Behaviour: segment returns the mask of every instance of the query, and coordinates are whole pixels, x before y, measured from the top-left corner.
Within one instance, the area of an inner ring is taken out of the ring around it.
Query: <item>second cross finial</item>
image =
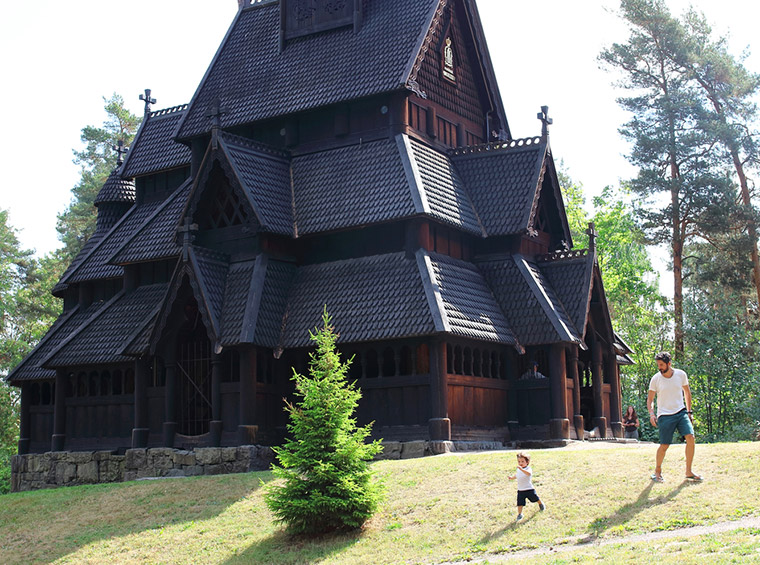
[[[537,117],[542,123],[542,132],[541,137],[545,139],[548,138],[548,126],[553,124],[553,119],[548,117],[548,106],[541,106],[541,112],[537,113]]]
[[[139,97],[140,100],[145,102],[144,114],[147,116],[151,111],[151,104],[156,104],[156,99],[151,97],[151,89],[145,89],[144,94],[140,94]]]

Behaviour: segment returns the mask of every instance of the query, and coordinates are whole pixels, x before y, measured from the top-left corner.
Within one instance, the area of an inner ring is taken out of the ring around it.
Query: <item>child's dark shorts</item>
[[[517,506],[525,506],[526,499],[534,503],[539,501],[539,498],[534,488],[529,490],[517,490]]]

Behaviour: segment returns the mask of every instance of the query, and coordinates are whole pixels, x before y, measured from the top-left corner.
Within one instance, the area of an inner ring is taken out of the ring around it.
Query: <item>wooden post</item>
[[[442,340],[436,340],[430,343],[430,369],[431,415],[429,422],[429,431],[430,439],[434,441],[451,441],[451,423],[448,417],[448,398],[446,364],[446,343]]]
[[[255,425],[256,417],[256,405],[257,357],[258,351],[254,348],[246,348],[240,351],[240,377],[239,381],[240,385],[240,391],[239,396],[240,404],[239,408],[238,441],[239,445],[252,445],[256,443],[256,436],[259,427]]]
[[[163,443],[165,447],[174,447],[174,441],[177,428],[176,407],[177,381],[177,370],[176,361],[172,360],[167,360],[165,368],[166,373],[165,388],[165,416],[163,426]]]
[[[23,455],[29,453],[31,441],[30,428],[30,420],[31,416],[29,406],[30,387],[28,383],[23,383],[21,389],[19,428],[18,455]]]
[[[573,425],[575,429],[577,439],[584,440],[584,425],[583,416],[581,413],[580,390],[580,382],[578,368],[578,345],[571,345],[568,350],[568,368],[573,381]]]
[[[221,382],[223,366],[221,354],[213,353],[211,363],[211,392],[212,418],[209,425],[210,439],[210,445],[218,448],[221,444],[222,425],[221,414],[222,410],[221,401]]]
[[[594,403],[594,416],[592,422],[594,427],[598,428],[602,438],[606,437],[607,420],[604,415],[603,404],[603,355],[601,343],[595,338],[592,345],[592,361],[591,366]]]
[[[623,438],[621,398],[621,391],[619,377],[619,368],[617,364],[616,355],[614,348],[610,347],[607,356],[607,362],[605,368],[610,379],[610,425],[614,437]]]
[[[142,448],[147,447],[148,443],[149,428],[148,423],[147,389],[150,376],[150,365],[147,358],[136,359],[134,368],[135,376],[134,405],[134,427],[132,431],[132,448]]]
[[[550,437],[553,439],[569,439],[569,421],[567,417],[566,380],[566,365],[565,348],[564,344],[555,344],[551,346],[549,366],[550,385],[552,404],[552,418],[550,421]]]
[[[55,390],[53,432],[51,444],[51,451],[64,451],[66,433],[65,427],[66,421],[66,405],[65,401],[66,389],[65,382],[66,378],[66,374],[64,370],[60,369],[56,371],[55,386]]]

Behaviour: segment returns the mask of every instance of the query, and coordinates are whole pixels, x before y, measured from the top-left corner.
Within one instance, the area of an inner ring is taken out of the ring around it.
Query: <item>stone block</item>
[[[237,458],[237,447],[225,447],[221,449],[221,462],[234,462]]]
[[[196,456],[194,452],[185,450],[178,450],[173,453],[173,461],[176,466],[187,466],[196,464]]]
[[[375,456],[375,459],[383,459],[396,460],[401,458],[402,443],[393,441],[382,442],[383,451]]]
[[[73,463],[65,461],[58,461],[55,467],[55,474],[52,480],[46,481],[50,484],[61,486],[71,484],[75,479],[77,475],[77,465]]]
[[[138,469],[136,475],[136,479],[147,478],[154,478],[160,476],[159,472],[155,468],[149,467]]]
[[[128,449],[125,453],[125,469],[134,470],[144,467],[147,462],[147,449],[143,448],[137,448],[135,449]]]
[[[109,460],[113,457],[117,457],[111,451],[107,451],[103,450],[104,451],[95,451],[93,455],[93,460],[100,462],[100,461],[104,461]]]
[[[428,444],[428,450],[431,455],[443,454],[454,451],[453,442],[449,441],[429,441]]]
[[[92,459],[91,461],[77,465],[77,481],[82,483],[91,484],[98,483],[99,476],[98,475],[98,463]]]
[[[199,448],[195,450],[197,463],[201,465],[216,465],[221,463],[221,448],[215,447],[210,447],[208,448]]]
[[[79,465],[80,464],[84,464],[93,461],[94,451],[84,451],[82,452],[67,452],[66,460],[71,463]]]
[[[407,442],[402,443],[401,454],[401,459],[406,459],[423,457],[425,453],[425,442],[422,440],[417,440],[413,441]]]
[[[123,460],[107,460],[105,461],[101,461],[99,467],[99,482],[119,482],[123,480],[124,472],[124,464]]]
[[[190,465],[182,469],[186,477],[187,476],[198,476],[204,474],[204,468],[199,465]]]
[[[217,475],[224,474],[224,467],[220,464],[213,464],[204,466],[204,475]]]
[[[257,450],[256,457],[251,459],[249,463],[248,471],[254,471],[269,470],[272,464],[275,460],[275,455],[271,447],[259,446]]]
[[[44,473],[48,472],[51,468],[51,464],[52,458],[47,455],[49,454],[35,454],[29,456],[28,464],[28,468],[29,472]]]
[[[174,468],[166,471],[166,473],[161,476],[177,478],[178,477],[184,477],[186,476],[183,470],[178,468]]]
[[[249,471],[250,460],[238,459],[230,464],[231,466],[231,471],[229,472],[236,473],[241,473]]]
[[[123,478],[124,481],[133,481],[137,479],[137,472],[132,470],[128,471],[125,470]]]
[[[251,460],[256,458],[258,449],[257,446],[247,445],[237,447],[237,453],[236,458],[237,460],[249,462]]]

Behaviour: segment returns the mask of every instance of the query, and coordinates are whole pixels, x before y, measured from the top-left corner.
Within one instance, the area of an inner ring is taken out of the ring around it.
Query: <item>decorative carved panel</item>
[[[286,38],[291,38],[354,24],[355,0],[281,0],[281,8],[283,16],[283,25]]]

